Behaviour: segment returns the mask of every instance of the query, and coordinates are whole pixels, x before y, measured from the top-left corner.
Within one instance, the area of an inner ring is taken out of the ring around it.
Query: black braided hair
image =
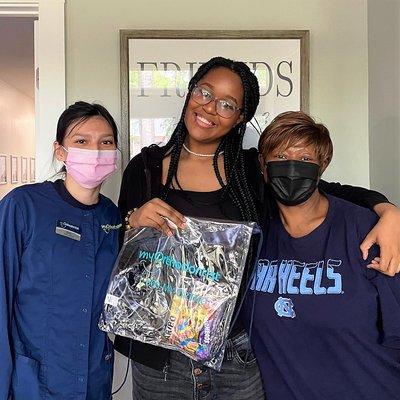
[[[166,151],[171,157],[165,186],[161,198],[166,199],[170,187],[174,179],[177,180],[177,173],[179,160],[184,141],[188,132],[184,120],[185,115],[191,91],[201,78],[214,68],[224,67],[234,72],[241,78],[244,94],[242,112],[244,119],[227,133],[220,142],[213,160],[213,165],[215,173],[219,182],[224,189],[222,197],[229,196],[239,209],[243,220],[259,222],[257,210],[255,203],[255,196],[247,181],[245,171],[243,147],[242,146],[247,123],[252,119],[256,111],[260,98],[258,81],[256,77],[245,63],[231,60],[223,57],[216,57],[201,65],[190,81],[188,87],[188,93],[180,119],[166,146]],[[223,181],[218,165],[218,153],[224,149],[224,167],[227,180],[226,185]]]

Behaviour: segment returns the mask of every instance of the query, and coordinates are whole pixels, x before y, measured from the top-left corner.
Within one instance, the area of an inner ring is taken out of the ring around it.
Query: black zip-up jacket
[[[129,163],[125,170],[123,175],[118,205],[122,218],[124,218],[128,211],[141,206],[152,198],[161,196],[162,162],[167,148],[154,145],[143,149],[141,153],[134,157]],[[256,148],[244,150],[244,159],[246,175],[251,188],[257,200],[257,206],[262,224],[267,222],[269,217],[277,208],[276,204],[264,182],[258,161],[258,153]],[[169,350],[135,341],[128,338],[117,336],[115,340],[115,349],[126,356],[138,362],[154,369],[161,370],[167,365],[169,358]],[[378,192],[348,185],[342,185],[338,183],[330,183],[320,180],[319,189],[326,193],[346,200],[364,207],[372,209],[376,204],[388,202],[387,198]]]

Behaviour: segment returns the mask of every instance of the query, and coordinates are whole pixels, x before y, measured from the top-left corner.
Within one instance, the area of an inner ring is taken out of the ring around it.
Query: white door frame
[[[57,122],[59,116],[65,108],[66,99],[65,76],[65,10],[65,0],[20,0],[8,1],[0,0],[0,16],[19,17],[38,17],[35,29],[35,67],[36,71],[35,110],[36,126],[35,130],[36,144],[36,177],[38,181],[48,178],[52,172],[50,166],[51,162],[52,144],[54,142]]]
[[[19,0],[21,1],[0,1],[0,16],[21,17],[33,17],[38,16],[39,12],[39,8],[38,1],[28,1],[30,0],[25,1]]]

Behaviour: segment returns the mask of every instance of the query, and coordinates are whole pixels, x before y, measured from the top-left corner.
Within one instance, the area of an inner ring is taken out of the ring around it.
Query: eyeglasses
[[[235,113],[237,111],[241,110],[234,102],[229,100],[223,99],[218,99],[207,89],[201,86],[195,86],[191,93],[191,97],[197,104],[202,105],[206,105],[213,101],[217,102],[216,103],[216,113],[223,118],[231,118]]]

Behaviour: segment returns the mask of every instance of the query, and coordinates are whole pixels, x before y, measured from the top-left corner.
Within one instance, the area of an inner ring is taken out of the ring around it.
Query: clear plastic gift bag
[[[212,368],[219,370],[223,359],[225,343],[238,294],[253,231],[257,229],[254,223],[242,223],[227,221],[213,221],[187,217],[185,229],[172,228],[174,235],[169,237],[154,228],[143,228],[126,232],[123,246],[112,274],[99,324],[99,328],[107,332],[131,338],[146,343],[178,351]]]

